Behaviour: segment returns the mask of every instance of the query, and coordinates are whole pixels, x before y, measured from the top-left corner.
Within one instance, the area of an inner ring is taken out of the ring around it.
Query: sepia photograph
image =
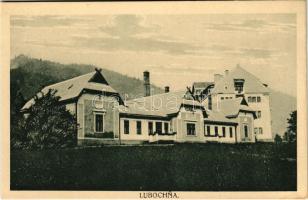
[[[135,198],[181,198],[180,192],[295,192],[303,185],[299,181],[299,175],[307,173],[300,170],[298,158],[305,157],[306,147],[300,147],[298,141],[307,141],[306,124],[298,123],[298,107],[304,108],[300,113],[307,112],[299,92],[305,90],[305,85],[299,86],[299,73],[306,72],[306,65],[300,65],[298,59],[302,53],[299,45],[299,36],[306,28],[301,26],[298,13],[294,12],[215,12],[177,12],[173,13],[137,12],[90,12],[90,7],[88,11],[80,13],[46,12],[14,12],[6,17],[9,34],[8,75],[9,131],[5,137],[8,141],[9,181],[9,190],[14,192],[33,191],[90,191],[136,192]],[[218,6],[226,2],[217,2]],[[297,126],[304,126],[300,131]]]

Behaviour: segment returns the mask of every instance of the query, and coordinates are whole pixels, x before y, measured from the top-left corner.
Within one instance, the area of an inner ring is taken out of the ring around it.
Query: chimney
[[[220,81],[223,76],[224,75],[218,74],[214,74],[214,81],[215,85],[218,81]]]
[[[229,70],[225,70],[225,75],[226,77],[229,73]]]
[[[145,71],[143,72],[144,80],[144,94],[145,98],[146,96],[150,96],[151,95],[150,92],[150,75],[149,71]]]
[[[169,93],[170,89],[169,86],[165,86],[165,93]]]

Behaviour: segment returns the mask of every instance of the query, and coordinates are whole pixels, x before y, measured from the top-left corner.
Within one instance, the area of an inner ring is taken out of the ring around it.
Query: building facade
[[[213,86],[207,96],[203,100],[205,106],[212,110],[217,110],[219,111],[223,102],[231,100],[240,97],[244,98],[247,102],[249,107],[254,111],[256,115],[256,119],[254,121],[254,130],[255,138],[260,141],[273,141],[273,137],[271,127],[270,93],[267,85],[263,83],[256,77],[239,66],[237,66],[234,70],[230,71],[226,70],[224,75],[216,74],[214,76],[214,81]]]
[[[185,142],[196,142],[200,143],[211,142],[231,143],[252,142],[259,140],[272,141],[270,123],[269,94],[266,86],[250,86],[256,84],[260,84],[257,79],[246,75],[246,71],[238,66],[233,72],[226,72],[225,76],[215,74],[215,81],[195,84],[188,90],[176,92],[170,92],[169,87],[165,87],[165,94],[150,95],[150,72],[144,72],[144,97],[124,102],[118,92],[113,89],[105,79],[100,70],[46,87],[42,91],[43,93],[51,89],[57,90],[56,95],[60,96],[62,102],[66,104],[67,109],[77,117],[77,129],[78,142],[82,144],[113,143],[121,144],[148,143],[162,141]],[[26,110],[33,104],[33,100],[29,100],[22,109]]]

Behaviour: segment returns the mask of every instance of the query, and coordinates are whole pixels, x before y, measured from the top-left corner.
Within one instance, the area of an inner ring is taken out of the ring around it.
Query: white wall
[[[162,124],[162,131],[164,134],[164,123],[167,122],[169,127],[168,128],[170,133],[170,122],[165,120],[158,120],[144,119],[124,118],[120,118],[120,128],[121,140],[140,140],[149,141],[150,139],[148,127],[148,123],[151,122],[153,123],[153,132],[155,132],[156,128],[156,122],[161,122]],[[129,134],[124,134],[124,121],[127,120],[129,121]],[[141,121],[141,135],[137,134],[137,121]],[[165,136],[155,136],[159,139]]]
[[[245,98],[250,108],[251,108],[255,111],[261,111],[261,118],[259,119],[255,119],[254,122],[254,127],[258,128],[262,126],[263,132],[263,134],[257,134],[257,139],[260,140],[265,140],[269,141],[273,139],[273,136],[271,128],[271,116],[270,103],[270,99],[268,94],[255,93],[255,94],[251,93],[249,94],[245,94]],[[233,95],[233,98],[235,98],[235,94],[214,94],[216,95],[212,95],[212,108],[215,109],[220,108],[219,106],[221,99],[221,97],[229,97]],[[255,97],[260,96],[261,98],[261,102],[257,102],[253,103],[252,102],[248,102],[248,98],[249,96],[253,96]],[[205,103],[207,108],[208,103],[207,102],[207,101],[203,103]]]
[[[254,118],[252,113],[248,113],[240,112],[237,118],[238,123],[237,130],[237,142],[255,142],[254,125]],[[248,138],[244,137],[244,125],[247,125],[248,127]]]
[[[105,96],[101,99],[97,99],[98,95],[93,94],[89,94],[85,93],[80,96],[77,102],[77,124],[79,124],[78,131],[77,129],[77,134],[79,139],[83,139],[85,135],[85,100],[88,100],[93,101],[93,110],[102,111],[106,110],[105,108],[109,107],[110,108],[116,106],[113,102],[117,100],[113,97],[107,97]],[[113,123],[113,126],[116,127],[118,126],[118,123],[116,119],[114,122],[110,122],[108,123]],[[73,109],[73,106],[68,104],[69,105],[68,109]],[[103,103],[104,106],[102,107],[99,106]],[[119,134],[115,132],[114,132],[115,135]],[[74,107],[75,109],[75,105],[74,103]],[[107,123],[106,120],[105,123]]]
[[[185,142],[189,141],[194,142],[192,141],[200,142],[204,142],[203,133],[204,133],[203,124],[204,124],[202,111],[200,109],[196,109],[195,112],[187,111],[186,112],[185,108],[181,108],[179,113],[176,119],[176,127],[175,131],[177,132],[176,139],[179,142]],[[187,135],[187,123],[194,123],[195,125],[195,129],[196,135]]]
[[[210,131],[211,135],[215,135],[215,127],[218,127],[218,132],[219,136],[215,137],[211,136],[208,136],[204,135],[205,141],[212,141],[224,143],[235,143],[236,141],[236,130],[235,126],[231,125],[220,125],[210,124],[210,122],[206,122],[208,123],[205,123],[204,131],[205,129],[205,134],[207,134],[207,126],[210,126]],[[224,127],[226,128],[225,137],[218,137],[223,135],[223,132],[222,127]],[[232,137],[230,137],[230,126],[232,130]]]
[[[76,104],[74,103],[68,103],[70,104],[66,104],[66,109],[70,111],[71,114],[75,114],[76,112]]]
[[[219,110],[220,108],[220,102],[223,101],[225,101],[220,99],[223,97],[225,99],[226,99],[226,97],[234,99],[236,98],[234,93],[227,93],[225,94],[212,94],[212,110]],[[206,105],[208,105],[208,101],[207,103]],[[209,106],[205,106],[207,107]]]
[[[261,102],[257,102],[251,103],[253,102],[248,102],[249,105],[253,110],[257,111],[261,111],[261,118],[258,118],[254,120],[254,127],[257,128],[262,127],[263,131],[262,135],[261,133],[257,134],[257,139],[260,140],[272,140],[273,138],[271,128],[271,119],[270,102],[269,95],[259,94],[246,94],[246,100],[248,101],[248,97],[251,96],[256,96],[254,97],[260,96],[261,98]]]

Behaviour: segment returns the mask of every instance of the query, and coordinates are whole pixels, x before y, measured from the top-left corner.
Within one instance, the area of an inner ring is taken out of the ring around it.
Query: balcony
[[[156,133],[150,134],[149,135],[149,142],[164,141],[175,141],[176,137],[176,132],[160,133],[154,132]]]

